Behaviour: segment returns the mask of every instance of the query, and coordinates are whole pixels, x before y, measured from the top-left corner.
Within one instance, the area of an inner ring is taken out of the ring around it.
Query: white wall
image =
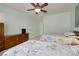
[[[75,28],[75,6],[74,8],[71,12],[71,25],[73,31]]]
[[[39,35],[39,21],[37,19],[22,13],[16,10],[12,9],[8,7],[3,4],[0,4],[0,20],[1,18],[0,22],[4,21],[5,27],[5,35],[11,35],[21,33],[21,28],[26,28],[26,31],[29,33],[30,37],[31,38],[36,36]]]
[[[59,34],[63,34],[64,32],[71,31],[73,30],[74,26],[75,22],[74,24],[74,20],[75,16],[74,18],[75,11],[73,10],[69,12],[62,13],[53,15],[46,16],[43,18],[44,17],[39,18],[41,17],[37,18],[39,17],[36,18],[29,16],[28,15],[18,11],[10,8],[4,5],[5,4],[0,4],[0,22],[4,22],[5,26],[5,34],[7,35],[11,35],[21,33],[21,28],[26,28],[26,31],[30,34],[30,38],[37,36],[40,34],[54,34],[52,33]]]
[[[63,34],[65,32],[72,31],[73,30],[73,26],[74,26],[72,22],[73,22],[72,19],[72,15],[73,17],[72,12],[64,12],[66,13],[62,13],[53,15],[45,16],[43,19],[43,27],[42,31],[43,29],[43,34]]]

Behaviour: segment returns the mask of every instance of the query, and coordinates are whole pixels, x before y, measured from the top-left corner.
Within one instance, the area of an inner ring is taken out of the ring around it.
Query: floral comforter
[[[66,45],[59,44],[54,42],[46,42],[38,40],[28,40],[28,41],[18,45],[14,47],[7,50],[3,55],[4,56],[75,56],[76,55],[73,50],[72,50],[70,46]]]

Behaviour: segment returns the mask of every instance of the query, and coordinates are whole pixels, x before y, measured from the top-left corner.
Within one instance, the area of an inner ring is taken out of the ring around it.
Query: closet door
[[[4,39],[4,23],[0,23],[0,50],[1,52],[4,48],[4,42],[5,44]]]

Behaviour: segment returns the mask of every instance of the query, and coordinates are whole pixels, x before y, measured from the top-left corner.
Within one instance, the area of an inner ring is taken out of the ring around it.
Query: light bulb
[[[76,37],[79,39],[79,36]]]
[[[36,10],[34,11],[39,13],[40,11],[40,9],[34,9]]]

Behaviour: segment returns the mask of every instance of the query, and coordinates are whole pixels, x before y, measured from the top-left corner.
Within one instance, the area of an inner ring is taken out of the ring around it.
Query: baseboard
[[[37,36],[33,36],[28,39],[39,38],[42,36],[40,35],[35,35]]]

